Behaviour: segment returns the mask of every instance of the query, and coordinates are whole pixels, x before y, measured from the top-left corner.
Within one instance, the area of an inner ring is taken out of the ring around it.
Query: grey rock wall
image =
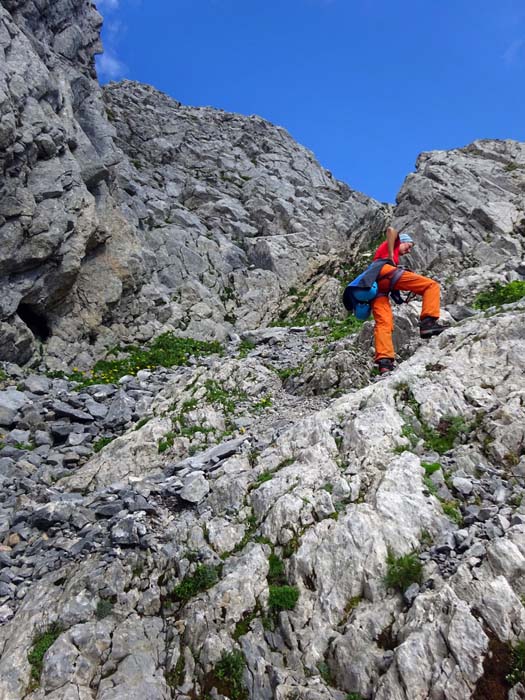
[[[280,301],[292,286],[306,282],[321,268],[334,259],[346,260],[380,234],[390,209],[338,182],[317,163],[313,155],[298,144],[282,129],[254,116],[248,118],[214,109],[185,107],[151,87],[127,81],[103,89],[108,117],[117,130],[117,143],[129,158],[118,165],[115,196],[141,236],[151,280],[170,302],[165,304],[170,323],[190,334],[224,337],[228,327],[251,328],[273,319]]]
[[[461,149],[423,153],[418,158],[415,172],[408,176],[397,198],[398,202],[395,212],[395,225],[405,228],[415,235],[417,244],[411,257],[416,269],[428,270],[445,284],[448,303],[470,303],[480,289],[488,287],[491,282],[507,282],[524,277],[525,235],[525,144],[509,140],[479,140]]]
[[[99,37],[101,18],[92,4],[78,0],[7,2],[0,3],[0,47],[5,58],[0,67],[0,239],[5,250],[0,267],[0,344],[2,360],[38,363],[42,354],[48,366],[88,365],[109,346],[124,341],[146,341],[162,330],[174,329],[201,337],[223,337],[235,326],[254,326],[271,317],[288,289],[298,281],[306,281],[330,257],[346,257],[354,245],[361,245],[382,228],[389,209],[339,183],[283,131],[257,118],[246,118],[210,109],[187,109],[149,87],[131,83],[106,88],[104,102],[94,69],[94,55],[102,50]]]
[[[0,239],[2,243],[0,270],[0,343],[2,359],[25,363],[38,355],[40,343],[50,343],[50,352],[61,353],[60,338],[65,346],[70,346],[72,338],[81,339],[95,333],[107,305],[118,300],[140,257],[138,250],[134,260],[133,231],[114,207],[108,193],[110,170],[121,157],[113,143],[113,130],[106,120],[94,68],[94,54],[101,51],[99,35],[101,19],[93,4],[81,0],[21,1],[0,2]]]
[[[487,688],[497,688],[501,698],[520,698],[521,684],[509,681],[512,647],[522,640],[525,626],[525,537],[524,372],[524,301],[491,315],[469,318],[419,349],[388,378],[332,400],[291,396],[258,345],[244,358],[233,348],[188,367],[150,371],[122,379],[119,388],[101,384],[79,392],[67,381],[12,373],[0,395],[0,420],[6,445],[0,449],[0,698],[40,700],[143,698],[185,700],[206,695],[239,698],[222,684],[217,668],[224,653],[241,652],[245,662],[241,683],[252,700],[282,698],[346,700],[348,693],[363,698],[479,700]],[[385,582],[388,556],[413,556],[422,568],[420,580],[396,590]],[[299,598],[290,609],[272,610],[272,586],[292,585]],[[53,635],[39,671],[31,659],[35,642],[45,631]],[[275,335],[271,360],[287,358],[292,330]],[[451,425],[461,426],[447,448],[436,451],[428,435],[444,435]],[[94,440],[102,433],[115,439],[94,455]],[[182,593],[180,585],[206,573],[206,581]],[[275,557],[284,567],[275,579]],[[497,650],[499,662],[495,668],[490,658]],[[171,433],[167,449],[158,449]]]

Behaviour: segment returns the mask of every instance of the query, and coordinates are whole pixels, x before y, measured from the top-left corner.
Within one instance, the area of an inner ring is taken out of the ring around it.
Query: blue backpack
[[[389,291],[385,293],[379,292],[378,283],[380,272],[386,260],[382,259],[373,262],[357,277],[346,286],[343,296],[343,303],[345,307],[349,312],[354,314],[357,319],[364,321],[370,317],[371,311],[371,302],[378,296],[387,296],[393,292],[393,287],[403,273],[404,269],[398,266],[393,274],[389,273],[390,280]],[[396,298],[396,303],[400,303]]]

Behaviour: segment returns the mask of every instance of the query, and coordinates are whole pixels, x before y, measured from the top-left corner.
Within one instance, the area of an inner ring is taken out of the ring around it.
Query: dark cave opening
[[[46,317],[41,313],[35,310],[35,308],[31,305],[21,303],[17,309],[17,313],[20,318],[28,327],[36,338],[45,342],[50,337],[51,333]]]

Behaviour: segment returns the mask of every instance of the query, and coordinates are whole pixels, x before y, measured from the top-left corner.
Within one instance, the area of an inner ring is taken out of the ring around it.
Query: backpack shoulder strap
[[[393,290],[395,285],[398,281],[404,272],[405,268],[398,265],[394,270],[387,273],[378,277],[378,281],[385,279],[389,279],[389,288],[387,292],[379,292],[376,296],[389,296]]]

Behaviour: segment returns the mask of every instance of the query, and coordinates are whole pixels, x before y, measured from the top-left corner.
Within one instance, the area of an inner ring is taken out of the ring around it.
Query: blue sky
[[[106,52],[96,60],[101,82],[126,78],[151,84],[187,105],[215,107],[244,114],[257,114],[287,129],[295,139],[313,151],[321,164],[351,187],[382,201],[392,202],[420,152],[460,147],[480,138],[510,138],[525,141],[525,2],[518,0],[101,0],[95,3],[104,18],[103,39]]]

